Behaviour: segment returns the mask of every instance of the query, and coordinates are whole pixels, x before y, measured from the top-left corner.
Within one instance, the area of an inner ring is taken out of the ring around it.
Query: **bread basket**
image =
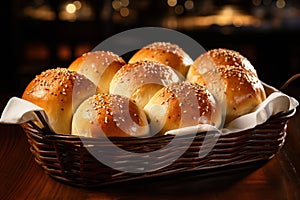
[[[229,167],[259,161],[266,161],[272,158],[281,148],[284,144],[286,136],[286,132],[289,119],[295,114],[296,108],[272,116],[265,122],[250,129],[221,135],[211,150],[209,145],[203,143],[204,139],[207,135],[207,132],[199,132],[195,135],[188,134],[181,136],[183,143],[187,137],[194,137],[191,144],[185,152],[173,163],[162,168],[153,171],[142,173],[134,173],[126,172],[112,168],[102,163],[92,155],[90,154],[90,150],[99,146],[108,146],[113,144],[123,149],[137,153],[142,153],[154,151],[158,151],[172,140],[174,136],[170,135],[156,136],[149,138],[137,138],[137,139],[122,137],[109,138],[112,143],[108,143],[100,139],[92,138],[85,138],[69,135],[55,134],[51,132],[42,116],[37,112],[36,114],[44,125],[44,128],[40,128],[30,121],[21,125],[27,136],[31,151],[36,161],[42,168],[45,173],[57,180],[71,185],[83,187],[97,187],[110,184],[132,180],[149,178],[188,172],[205,173],[205,170],[217,170],[223,167]],[[121,167],[125,164],[129,162],[130,157],[121,155],[113,157]],[[199,152],[200,148],[210,150],[207,155],[203,157],[199,157]],[[154,164],[165,161],[169,155],[157,157]],[[286,82],[285,87],[296,78],[296,75]]]

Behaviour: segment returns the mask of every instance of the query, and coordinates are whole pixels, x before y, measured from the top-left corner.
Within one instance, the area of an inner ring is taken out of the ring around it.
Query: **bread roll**
[[[169,66],[178,71],[181,75],[185,77],[190,65],[194,62],[193,61],[187,53],[181,48],[177,45],[169,42],[154,42],[142,48],[133,55],[128,62],[129,63],[133,63],[139,61],[147,60],[152,61],[156,61]]]
[[[93,51],[95,52],[91,52],[85,53],[83,54],[72,62],[68,68],[71,70],[77,71],[79,73],[84,75],[91,80],[94,84],[98,86],[99,91],[97,92],[108,92],[109,90],[109,85],[111,80],[114,75],[126,62],[119,56],[111,52],[107,51]]]
[[[96,90],[96,86],[90,80],[74,71],[71,71],[65,68],[55,68],[53,69],[49,69],[42,72],[33,79],[28,85],[22,95],[22,98],[35,104],[40,107],[44,109],[48,117],[50,125],[55,133],[64,134],[71,134],[71,123],[73,114],[76,109],[81,102],[90,96],[94,95]]]
[[[172,83],[182,81],[181,77],[170,67],[166,65],[157,62],[147,61],[143,61],[124,65],[115,75],[112,80],[110,86],[109,92],[112,94],[117,94],[125,96],[133,100],[142,108],[158,90],[164,86],[168,85]]]
[[[201,124],[208,124],[218,127],[222,124],[222,114],[220,109],[213,95],[203,86],[197,83],[193,83],[185,81],[178,83],[174,83],[163,88],[158,91],[150,100],[146,105],[144,109],[149,119],[151,132],[154,133],[162,134],[167,131],[179,128]]]
[[[135,102],[123,96],[104,93],[98,93],[87,99],[80,105],[74,114],[72,125],[72,134],[82,136],[89,137],[100,138],[104,136],[111,137],[142,137],[149,136],[149,128],[146,116],[143,110],[137,106]]]
[[[187,74],[187,79],[188,81],[200,83],[204,85],[212,92],[219,102],[219,104],[223,105],[226,113],[225,116],[225,123],[227,123],[238,117],[248,113],[252,111],[267,97],[263,85],[259,79],[255,69],[248,59],[236,51],[222,48],[213,49],[199,56],[191,66]]]

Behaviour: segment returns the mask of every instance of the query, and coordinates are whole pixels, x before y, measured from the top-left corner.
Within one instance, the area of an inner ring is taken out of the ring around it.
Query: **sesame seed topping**
[[[110,123],[114,123],[116,127],[120,127],[129,126],[129,123],[133,121],[137,124],[141,125],[143,123],[139,117],[139,109],[135,103],[135,102],[131,101],[130,99],[120,95],[104,93],[99,93],[94,95],[88,99],[88,102],[92,107],[98,117],[98,120],[101,121],[106,124]]]
[[[73,89],[75,85],[82,86],[80,85],[84,85],[89,89],[91,89],[95,87],[95,85],[82,75],[81,75],[74,71],[69,70],[66,68],[56,67],[58,68],[53,68],[42,71],[38,76],[37,74],[31,83],[31,88],[27,93],[27,95],[33,94],[36,90],[37,92],[42,91],[49,91],[50,95],[58,96],[59,95],[67,96],[68,94],[73,92]]]
[[[133,85],[130,83],[136,81],[136,79],[138,79],[140,83],[155,83],[165,85],[171,84],[171,83],[180,81],[180,79],[178,75],[171,67],[158,62],[152,61],[141,61],[133,63],[124,65],[120,70],[118,70],[113,79],[114,80],[120,84]]]
[[[146,46],[145,47],[145,48],[150,50],[154,50],[156,51],[158,49],[163,51],[163,53],[169,53],[173,54],[178,55],[183,58],[186,54],[181,47],[180,47],[176,44],[175,44],[168,42],[155,42],[150,44]]]
[[[178,83],[174,83],[163,88],[159,96],[162,98],[161,105],[165,104],[166,103],[176,102],[177,105],[183,109],[183,114],[188,112],[192,112],[195,109],[199,110],[199,112],[200,116],[205,115],[211,112],[212,106],[214,102],[213,96],[210,93],[205,87],[199,84],[185,81]]]

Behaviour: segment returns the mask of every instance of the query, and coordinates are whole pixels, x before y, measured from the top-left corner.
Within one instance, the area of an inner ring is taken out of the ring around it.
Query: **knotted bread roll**
[[[109,92],[109,85],[113,76],[122,66],[127,63],[119,56],[111,52],[107,51],[94,51],[92,52],[85,53],[76,59],[69,65],[68,69],[76,71],[79,73],[84,75],[91,80],[94,84],[98,86],[99,93],[104,92]]]
[[[154,42],[142,48],[133,55],[128,62],[129,63],[133,63],[139,61],[144,61],[146,60],[159,62],[166,65],[170,66],[183,76],[185,77],[188,70],[193,61],[187,53],[180,47],[176,44],[175,44],[168,42]]]
[[[172,83],[182,81],[182,77],[175,72],[172,68],[166,65],[157,62],[149,61],[142,61],[140,62],[132,63],[124,65],[115,75],[111,81],[109,93],[122,95],[133,100],[142,108],[158,90],[164,86],[168,85]]]
[[[223,107],[225,118],[225,123],[227,123],[238,117],[253,111],[256,107],[266,99],[266,94],[263,86],[257,74],[255,69],[248,59],[236,51],[222,48],[213,49],[199,56],[191,66],[187,74],[187,80],[193,82],[202,84],[209,89]]]
[[[147,119],[145,114],[143,110],[132,100],[124,96],[104,93],[98,93],[85,100],[78,108],[74,114],[72,125],[72,134],[81,136],[99,138],[106,136],[107,137],[111,137],[115,136],[120,137],[142,137],[149,136],[149,128]]]
[[[97,88],[96,85],[84,76],[74,71],[69,70],[65,68],[52,68],[54,69],[49,69],[42,72],[38,75],[28,84],[25,90],[22,95],[22,99],[29,101],[44,109],[48,117],[50,125],[55,133],[66,134],[71,134],[71,123],[73,114],[79,105],[83,101],[87,98],[95,94]]]
[[[218,127],[222,124],[222,115],[221,110],[214,97],[205,87],[197,83],[193,83],[185,81],[178,83],[174,83],[164,87],[157,92],[150,100],[146,105],[144,109],[149,119],[150,123],[150,128],[152,133],[164,134],[167,131],[180,128],[202,124],[208,124]]]

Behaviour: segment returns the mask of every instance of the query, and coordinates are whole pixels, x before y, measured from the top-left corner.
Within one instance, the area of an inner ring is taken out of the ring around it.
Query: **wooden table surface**
[[[122,183],[96,188],[80,188],[64,184],[53,179],[44,173],[42,169],[34,160],[33,156],[30,152],[26,137],[22,129],[19,125],[8,125],[0,124],[0,200],[15,199],[105,199],[207,199],[245,199],[258,200],[262,199],[279,200],[294,200],[300,199],[300,110],[298,109],[295,115],[288,123],[288,131],[285,143],[281,150],[271,159],[266,162],[243,166],[243,168],[234,168],[215,171],[206,176],[202,176],[200,172],[197,173],[167,177],[153,178],[145,180],[139,180]],[[298,89],[293,94],[299,95]]]

